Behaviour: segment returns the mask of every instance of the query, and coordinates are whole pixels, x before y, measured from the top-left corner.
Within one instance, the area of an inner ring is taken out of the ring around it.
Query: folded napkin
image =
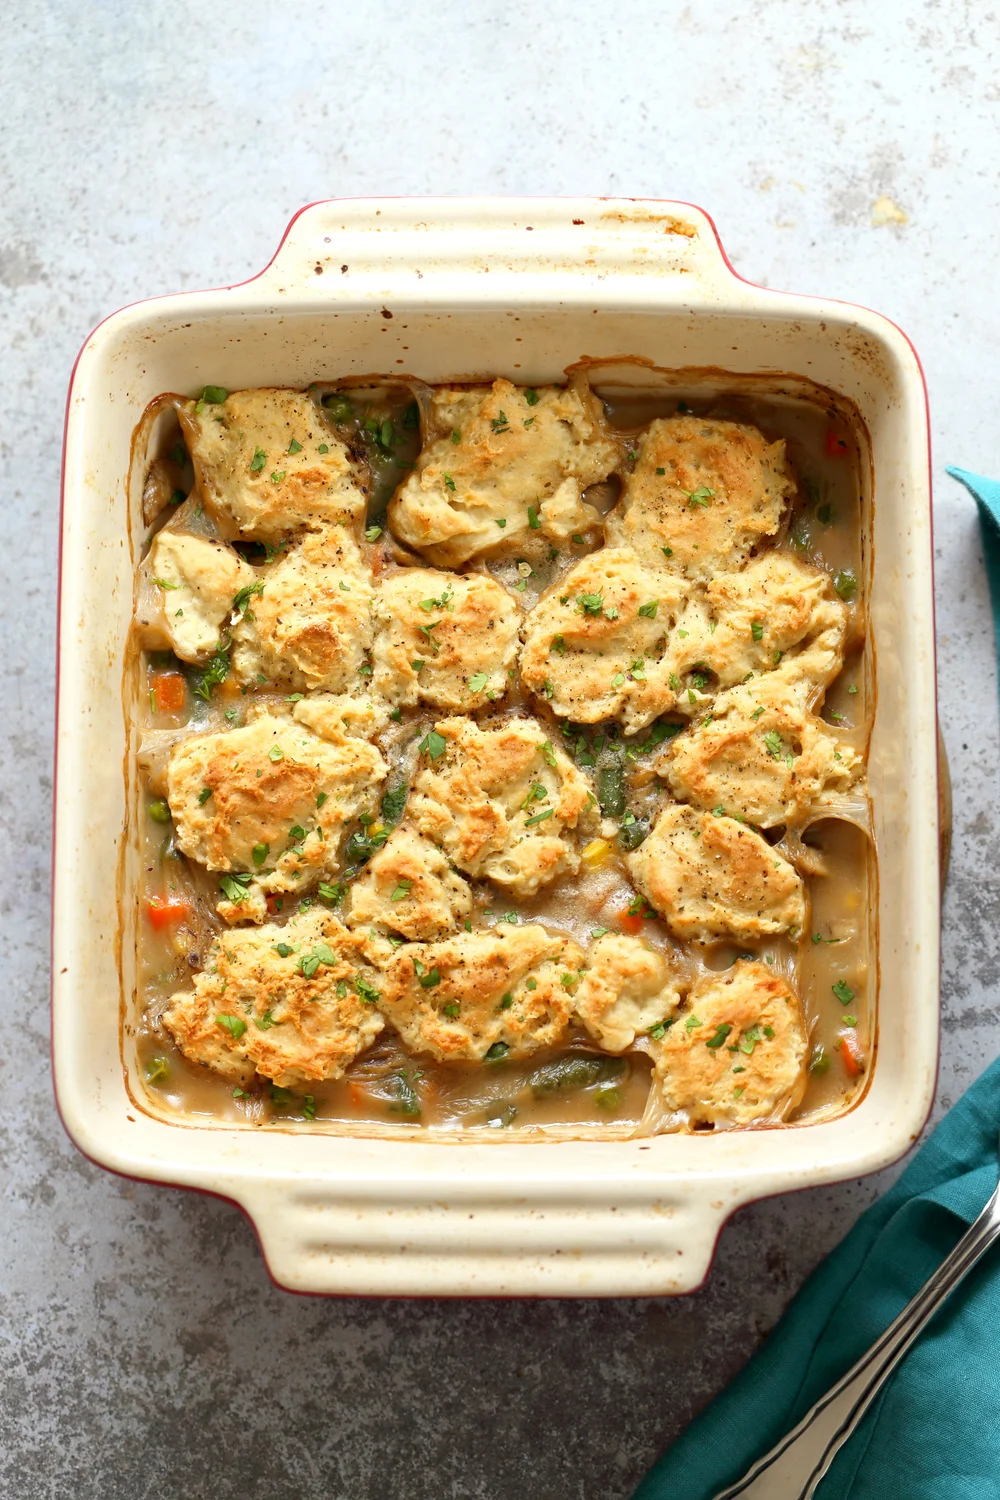
[[[742,1476],[872,1344],[946,1256],[979,1213],[997,1184],[1000,1123],[1000,1059],[996,1060],[946,1116],[894,1186],[863,1215],[853,1230],[806,1282],[767,1341],[730,1386],[695,1420],[640,1484],[633,1500],[707,1500]],[[1000,1246],[989,1253],[941,1309],[892,1375],[817,1489],[819,1500],[993,1500],[1000,1498]],[[1000,653],[1000,483],[950,468],[979,503],[998,645]]]

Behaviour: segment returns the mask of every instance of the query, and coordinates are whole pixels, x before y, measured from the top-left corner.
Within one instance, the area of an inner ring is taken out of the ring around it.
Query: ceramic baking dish
[[[851,305],[772,292],[744,282],[729,267],[707,215],[683,203],[625,200],[369,200],[317,203],[297,215],[268,269],[242,286],[149,300],[113,315],[86,342],[72,379],[68,405],[63,496],[53,961],[54,1058],[59,1108],[72,1139],[92,1159],[122,1174],[209,1191],[239,1203],[254,1223],[271,1273],[284,1287],[316,1293],[630,1295],[687,1292],[704,1279],[721,1225],[738,1206],[758,1197],[868,1173],[901,1155],[919,1132],[932,1100],[937,1061],[939,868],[928,431],[922,372],[910,343],[887,319]],[[137,857],[123,670],[142,526],[136,485],[128,486],[131,436],[146,404],[162,390],[193,391],[212,381],[232,389],[400,369],[432,380],[499,373],[526,384],[556,380],[573,360],[638,355],[658,366],[761,375],[776,389],[816,381],[856,408],[870,444],[872,494],[868,496],[871,634],[877,666],[877,707],[870,759],[871,800],[880,864],[877,913],[878,1045],[869,1085],[857,1106],[839,1118],[799,1128],[611,1141],[437,1143],[429,1133],[406,1141],[170,1120],[147,1099],[125,1019],[134,1004]]]

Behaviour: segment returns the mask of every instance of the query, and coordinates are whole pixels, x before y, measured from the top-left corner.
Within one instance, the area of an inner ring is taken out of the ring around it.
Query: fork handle
[[[841,1446],[855,1429],[883,1384],[933,1315],[1000,1234],[1000,1217],[994,1197],[947,1257],[875,1343],[815,1405],[779,1443],[753,1465],[743,1478],[717,1495],[714,1500],[734,1500],[738,1496],[751,1500],[811,1500]]]

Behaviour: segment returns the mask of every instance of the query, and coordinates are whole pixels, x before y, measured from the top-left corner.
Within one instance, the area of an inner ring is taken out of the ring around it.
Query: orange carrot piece
[[[153,679],[153,698],[156,712],[178,712],[184,709],[186,701],[186,681],[180,673],[165,672],[156,674]]]
[[[164,899],[153,897],[147,903],[147,916],[154,929],[162,930],[190,919],[192,912],[190,904],[186,901],[171,897]]]

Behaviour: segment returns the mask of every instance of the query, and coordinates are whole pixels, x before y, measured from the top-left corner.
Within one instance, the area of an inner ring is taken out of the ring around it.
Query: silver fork
[[[738,1496],[761,1500],[811,1500],[841,1446],[850,1437],[885,1381],[918,1337],[920,1332],[1000,1234],[1000,1181],[984,1209],[953,1250],[869,1350],[816,1403],[786,1436],[748,1470],[742,1479],[717,1494],[714,1500],[732,1500]]]

